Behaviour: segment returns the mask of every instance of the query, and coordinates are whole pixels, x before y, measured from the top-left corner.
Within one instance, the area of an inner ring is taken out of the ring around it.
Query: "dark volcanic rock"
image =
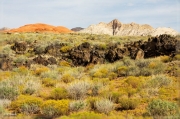
[[[49,54],[53,56],[61,56],[62,54],[61,50],[60,50],[63,46],[67,46],[67,44],[63,43],[58,43],[56,44],[52,44],[46,47],[45,50],[45,54]]]
[[[18,54],[24,54],[27,48],[27,43],[22,41],[20,42],[15,42],[15,44],[10,48],[13,50]]]
[[[100,63],[104,63],[105,59],[105,53],[106,53],[104,49],[98,46],[93,46],[92,50],[91,51],[91,63],[95,64]]]
[[[49,57],[48,59],[44,57],[43,57],[40,55],[39,55],[33,59],[33,62],[39,64],[45,65],[46,66],[50,64],[50,65],[55,64],[57,64],[57,62],[55,58],[53,57]]]
[[[70,51],[69,56],[70,54],[70,59],[72,59],[74,65],[81,65],[86,66],[89,62],[90,64],[91,58],[91,47],[89,43],[88,42],[84,42],[86,43],[83,43],[77,47],[74,48]]]
[[[176,44],[177,40],[173,37],[172,37],[169,35],[163,34],[165,35],[161,35],[158,37],[152,37],[148,39],[148,42],[145,42],[142,46],[143,48],[141,49],[145,52],[144,53],[145,58],[154,57],[158,56],[163,55],[173,56],[175,54],[176,50]]]

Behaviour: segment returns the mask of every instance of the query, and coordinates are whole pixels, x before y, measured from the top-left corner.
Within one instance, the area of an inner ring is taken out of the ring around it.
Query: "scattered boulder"
[[[135,57],[136,60],[143,59],[144,57],[144,51],[141,49],[139,49],[136,55],[136,59]]]
[[[48,63],[48,64],[53,65],[53,64],[57,64],[57,62],[55,58],[54,57],[50,57],[47,59]]]
[[[33,62],[39,64],[46,65],[44,66],[55,64],[57,64],[57,62],[55,58],[53,57],[49,57],[48,59],[44,57],[43,57],[40,55],[39,55],[33,59]]]
[[[47,66],[48,65],[48,61],[45,59],[47,58],[45,58],[40,55],[39,55],[33,59],[34,62],[38,64],[41,64]]]

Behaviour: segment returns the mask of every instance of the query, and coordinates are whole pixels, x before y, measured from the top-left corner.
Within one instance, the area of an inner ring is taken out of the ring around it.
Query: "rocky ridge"
[[[87,28],[78,32],[82,33],[99,34],[118,35],[116,36],[145,36],[149,35],[154,36],[163,34],[167,34],[175,36],[179,33],[173,29],[164,27],[156,28],[156,29],[151,26],[147,24],[145,24],[141,25],[133,22],[129,24],[124,24],[119,21],[116,18],[109,23],[105,23],[101,22],[99,24],[95,25],[91,25]]]

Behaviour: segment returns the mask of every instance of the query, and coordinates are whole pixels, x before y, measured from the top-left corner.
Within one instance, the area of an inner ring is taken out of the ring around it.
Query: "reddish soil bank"
[[[58,27],[50,25],[47,24],[37,23],[35,24],[29,24],[22,26],[21,27],[9,30],[4,31],[7,32],[11,32],[9,33],[20,32],[48,32],[63,33],[70,33],[74,31],[72,31],[67,28],[62,26],[56,26]]]

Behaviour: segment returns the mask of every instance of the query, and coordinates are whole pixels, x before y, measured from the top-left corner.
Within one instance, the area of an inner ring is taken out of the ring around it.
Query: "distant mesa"
[[[71,29],[72,31],[77,32],[83,30],[85,28],[80,27],[76,27]]]
[[[173,29],[164,27],[156,28],[156,29],[151,26],[147,24],[138,24],[133,22],[128,24],[124,24],[119,21],[116,19],[115,19],[108,23],[100,22],[100,23],[95,25],[91,25],[87,28],[84,29],[78,32],[82,33],[99,34],[104,34],[120,36],[145,36],[149,35],[154,36],[164,34],[174,35],[174,36],[179,34],[178,32]]]
[[[58,27],[50,25],[41,23],[37,23],[35,24],[29,24],[22,26],[18,28],[8,30],[6,31],[10,33],[19,32],[47,32],[62,33],[69,33],[74,32],[69,29],[65,27],[61,26],[56,26]]]

